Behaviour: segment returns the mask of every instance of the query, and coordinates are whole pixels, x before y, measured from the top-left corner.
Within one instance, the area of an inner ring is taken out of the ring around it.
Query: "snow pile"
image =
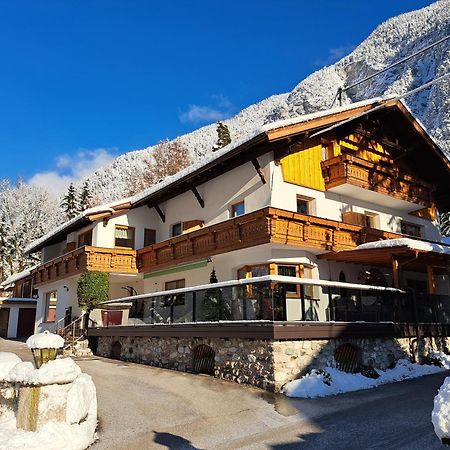
[[[450,356],[445,354],[445,353],[438,351],[431,351],[429,354],[430,357],[436,359],[441,363],[443,368],[450,370]]]
[[[31,450],[59,450],[63,448],[67,450],[84,450],[96,440],[97,409],[96,389],[91,377],[81,372],[80,367],[70,358],[64,358],[48,362],[36,370],[31,362],[23,362],[15,355],[11,353],[0,353],[0,368],[2,375],[1,381],[17,382],[23,385],[40,385],[39,415],[37,432],[26,431],[16,428],[16,418],[14,412],[15,403],[6,404],[11,386],[0,391],[0,450],[26,449]],[[62,407],[63,414],[59,422],[55,421],[55,412],[60,411]],[[2,395],[5,400],[1,403]]]
[[[1,381],[5,380],[8,374],[11,370],[15,366],[19,363],[23,362],[22,361],[16,354],[8,352],[0,352],[0,381]]]
[[[33,335],[28,338],[26,342],[27,346],[31,349],[38,348],[40,349],[45,348],[60,348],[64,346],[64,338],[56,334],[51,333],[47,330],[42,333],[38,333]]]
[[[297,380],[292,381],[284,386],[282,391],[286,396],[291,397],[311,398],[322,397],[360,390],[373,388],[388,383],[396,382],[419,377],[444,371],[444,368],[431,365],[424,365],[414,364],[404,359],[400,359],[395,368],[386,370],[376,370],[380,377],[376,379],[368,378],[360,374],[354,374],[343,372],[335,368],[328,367],[325,371],[314,371]]]
[[[39,369],[35,369],[32,363],[28,362],[22,362],[16,365],[9,373],[5,379],[11,382],[19,382],[26,385],[38,385],[63,384],[73,382],[81,373],[80,367],[70,358],[62,358],[54,360],[42,365]]]
[[[450,377],[447,377],[438,392],[434,399],[434,407],[432,413],[432,421],[436,435],[441,439],[444,438],[450,438]]]

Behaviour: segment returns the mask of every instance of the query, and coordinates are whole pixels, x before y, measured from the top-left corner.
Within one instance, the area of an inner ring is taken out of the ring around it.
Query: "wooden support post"
[[[163,223],[165,223],[166,220],[165,215],[159,206],[160,205],[155,205],[154,207],[157,212]]]
[[[392,264],[393,278],[393,282],[394,288],[400,288],[400,284],[399,267],[399,263],[397,259],[393,254],[392,257]]]
[[[305,294],[304,285],[302,284],[300,284],[300,288],[301,306],[301,311],[302,321],[306,321],[306,315]]]
[[[199,193],[196,187],[193,187],[192,190],[193,193],[201,207],[202,208],[206,207],[203,199]]]
[[[436,292],[436,285],[433,268],[431,265],[427,265],[428,285],[428,293],[431,294],[435,294]]]
[[[264,173],[256,157],[253,160],[252,158],[252,163],[254,166],[263,184],[266,184],[266,181]]]

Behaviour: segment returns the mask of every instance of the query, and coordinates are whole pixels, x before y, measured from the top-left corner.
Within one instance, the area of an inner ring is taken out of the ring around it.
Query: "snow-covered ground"
[[[313,370],[306,375],[285,385],[282,392],[288,397],[309,398],[324,397],[349,392],[374,388],[384,384],[402,381],[440,372],[450,369],[450,357],[440,352],[434,352],[429,356],[433,356],[441,361],[442,367],[431,365],[421,365],[412,363],[404,359],[399,360],[393,369],[381,370],[376,370],[379,376],[377,379],[369,378],[359,373],[354,374],[341,371],[336,368],[329,367],[324,371]]]

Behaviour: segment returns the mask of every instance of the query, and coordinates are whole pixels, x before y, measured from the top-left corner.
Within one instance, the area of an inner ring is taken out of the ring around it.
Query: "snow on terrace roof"
[[[264,125],[247,134],[241,138],[233,141],[228,145],[191,165],[185,169],[172,176],[167,177],[162,181],[138,194],[131,197],[89,209],[72,219],[62,224],[40,238],[34,241],[26,247],[25,252],[32,253],[41,249],[47,242],[57,235],[65,231],[69,233],[69,229],[76,229],[80,224],[84,223],[87,216],[110,210],[111,214],[115,212],[114,207],[124,203],[129,202],[131,207],[138,206],[144,202],[150,196],[160,192],[179,181],[210,165],[231,153],[235,150],[254,139],[259,137],[264,138],[269,131],[280,129],[294,125],[312,121],[316,119],[359,108],[372,105],[376,107],[395,97],[391,96],[384,98],[378,97],[363,101],[354,103],[293,118],[274,122]]]
[[[357,246],[355,250],[363,250],[384,248],[403,247],[407,247],[408,249],[427,252],[432,252],[450,255],[450,246],[443,243],[439,243],[429,242],[408,238],[396,238],[398,239],[393,239],[377,241],[363,244]]]

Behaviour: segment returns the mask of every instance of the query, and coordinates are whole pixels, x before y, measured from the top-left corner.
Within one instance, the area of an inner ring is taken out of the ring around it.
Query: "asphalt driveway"
[[[432,449],[445,448],[435,436],[430,418],[434,396],[448,373],[428,376],[414,380],[393,384],[370,390],[321,399],[308,400],[288,399],[281,395],[275,395],[253,388],[219,380],[206,376],[194,375],[102,358],[77,362],[83,370],[92,376],[97,387],[99,410],[99,441],[92,446],[92,450],[172,449],[303,449]],[[24,344],[0,339],[0,351],[13,351],[25,359],[31,359],[31,354]]]

